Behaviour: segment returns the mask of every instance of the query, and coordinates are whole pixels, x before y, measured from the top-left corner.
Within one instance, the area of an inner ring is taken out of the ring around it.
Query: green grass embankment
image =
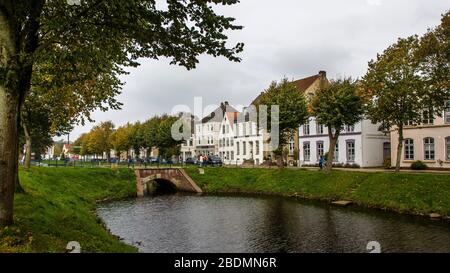
[[[329,174],[317,171],[294,169],[255,169],[233,168],[205,168],[205,174],[201,176],[196,168],[188,168],[187,172],[200,187],[207,193],[252,193],[291,196],[295,195],[301,198],[330,201],[341,200],[347,200],[352,201],[358,205],[366,207],[385,209],[399,212],[424,215],[431,213],[438,213],[442,215],[450,215],[450,174],[379,173],[341,171],[334,171]]]
[[[82,252],[135,252],[136,249],[121,242],[108,233],[95,213],[96,201],[108,199],[118,199],[135,195],[135,175],[130,169],[120,169],[116,170],[106,169],[52,168],[33,168],[29,171],[20,170],[20,182],[26,193],[16,194],[14,212],[15,224],[11,227],[0,229],[0,252],[64,252],[68,241],[76,241],[81,244]]]

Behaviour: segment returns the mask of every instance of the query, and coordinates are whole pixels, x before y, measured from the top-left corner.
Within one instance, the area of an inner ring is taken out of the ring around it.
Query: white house
[[[236,164],[235,149],[235,140],[234,142],[235,135],[235,131],[238,117],[239,113],[237,112],[229,112],[225,114],[221,124],[220,125],[220,130],[218,139],[219,151],[218,156],[223,160],[224,164]]]
[[[192,138],[187,141],[182,145],[181,149],[182,155],[184,160],[189,157],[196,157],[200,155],[219,155],[219,142],[222,126],[224,122],[224,118],[227,113],[238,113],[238,111],[231,106],[230,106],[228,102],[223,102],[220,106],[207,116],[203,118],[200,122],[196,122],[194,126],[195,130],[193,131]]]
[[[390,157],[390,136],[386,135],[378,130],[379,124],[374,124],[369,120],[365,119],[353,126],[346,126],[339,138],[335,152],[335,156],[334,160],[335,164],[350,165],[358,166],[363,168],[372,167],[377,167],[382,166],[385,159]],[[302,166],[316,165],[319,161],[320,157],[327,153],[330,145],[327,127],[316,122],[315,118],[310,118],[308,122],[299,128],[300,160]]]
[[[264,155],[267,150],[266,144],[267,135],[264,131],[258,127],[256,116],[252,117],[252,108],[245,108],[240,116],[239,115],[238,121],[235,125],[235,142],[236,164],[241,165],[247,160],[253,160],[255,165],[261,165],[264,161]]]

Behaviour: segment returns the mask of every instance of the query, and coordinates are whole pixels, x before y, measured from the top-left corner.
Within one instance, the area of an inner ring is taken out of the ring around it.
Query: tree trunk
[[[23,121],[22,124],[22,125],[24,132],[26,143],[26,152],[25,157],[24,168],[28,170],[30,168],[31,164],[31,138],[26,125]]]
[[[397,150],[396,167],[396,172],[400,172],[400,168],[401,160],[403,152],[402,150],[403,148],[403,125],[399,125],[401,126],[398,126],[398,145]]]
[[[334,136],[333,135],[331,130],[329,127],[329,136],[330,144],[329,148],[327,161],[326,166],[326,173],[331,172],[333,165],[334,155],[337,142],[339,137],[339,133],[336,132]]]
[[[20,100],[18,95],[8,90],[4,86],[0,86],[0,226],[5,226],[13,223],[13,204],[15,185],[18,180],[18,153],[19,149],[18,144],[18,133],[20,106]]]

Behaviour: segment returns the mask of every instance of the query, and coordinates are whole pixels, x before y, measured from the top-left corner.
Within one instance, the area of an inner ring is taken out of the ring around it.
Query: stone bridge
[[[143,197],[146,193],[150,192],[154,189],[159,185],[167,186],[177,191],[187,192],[202,193],[201,189],[183,169],[179,168],[156,168],[154,169],[139,169],[135,170],[136,174],[136,185],[137,193],[138,197]]]

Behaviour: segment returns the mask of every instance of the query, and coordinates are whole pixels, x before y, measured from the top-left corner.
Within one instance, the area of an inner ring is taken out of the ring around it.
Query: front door
[[[391,144],[389,142],[385,142],[384,144],[383,142],[383,160],[385,161],[390,158],[391,158]]]

